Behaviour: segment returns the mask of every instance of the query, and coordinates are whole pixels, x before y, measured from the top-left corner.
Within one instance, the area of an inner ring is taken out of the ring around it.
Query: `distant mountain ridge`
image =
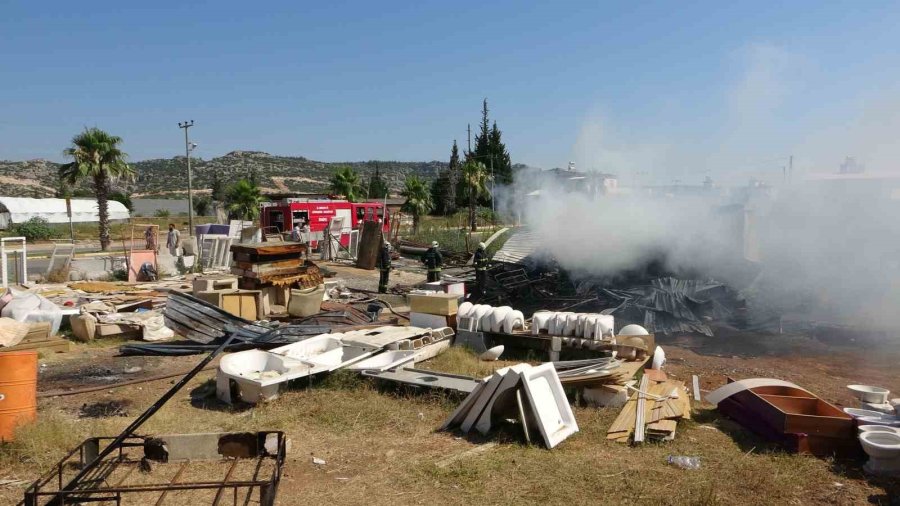
[[[440,161],[420,162],[381,161],[333,162],[320,162],[301,157],[278,156],[258,151],[233,151],[225,155],[207,160],[192,158],[193,188],[201,192],[209,190],[215,173],[225,185],[246,177],[254,170],[261,187],[267,193],[308,192],[327,192],[331,176],[338,166],[351,166],[366,180],[374,173],[377,165],[380,174],[386,179],[393,193],[397,193],[408,175],[415,175],[430,181],[449,164]],[[131,193],[133,197],[153,197],[157,198],[176,197],[186,193],[187,179],[185,156],[166,159],[151,159],[130,163],[136,172],[135,181],[116,185],[121,189]],[[26,161],[0,161],[0,195],[43,197],[53,196],[59,186],[57,173],[60,163],[38,159]]]

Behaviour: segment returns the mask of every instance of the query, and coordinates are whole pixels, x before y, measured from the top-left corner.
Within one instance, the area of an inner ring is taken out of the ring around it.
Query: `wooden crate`
[[[200,292],[196,294],[196,297],[220,308],[234,315],[251,321],[255,321],[264,317],[264,312],[262,300],[262,292],[259,290],[220,290],[216,291]]]
[[[410,311],[435,315],[449,316],[457,314],[459,296],[451,294],[419,295],[411,294],[407,296],[409,301]]]

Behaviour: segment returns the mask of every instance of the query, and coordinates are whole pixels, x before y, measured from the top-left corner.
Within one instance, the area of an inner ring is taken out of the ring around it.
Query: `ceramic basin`
[[[900,435],[894,433],[871,431],[860,434],[859,439],[864,450],[870,457],[878,459],[895,459],[900,457]]]
[[[887,398],[890,392],[887,389],[875,386],[863,385],[848,385],[847,388],[853,392],[861,401],[876,404],[882,404],[887,403]]]

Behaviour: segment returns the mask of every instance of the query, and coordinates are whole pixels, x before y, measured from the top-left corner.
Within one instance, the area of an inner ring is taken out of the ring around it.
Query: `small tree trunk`
[[[473,232],[477,231],[476,210],[476,199],[474,194],[470,196],[469,213],[469,217],[471,229],[472,233]]]
[[[414,214],[413,217],[413,235],[417,235],[418,234],[419,226],[419,222],[420,218],[418,214]]]
[[[110,243],[108,204],[109,188],[109,180],[101,165],[98,173],[94,178],[95,193],[98,205],[99,233],[100,245],[102,251],[107,251]]]

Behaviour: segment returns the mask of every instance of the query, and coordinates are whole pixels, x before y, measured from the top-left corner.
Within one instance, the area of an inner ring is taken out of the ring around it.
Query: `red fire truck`
[[[343,218],[340,231],[341,245],[349,246],[351,231],[360,229],[363,222],[380,220],[385,234],[390,230],[389,217],[385,217],[384,204],[376,202],[351,202],[343,200],[294,198],[287,198],[276,202],[266,202],[261,205],[260,221],[263,228],[269,227],[270,231],[276,229],[280,232],[289,233],[295,224],[309,223],[311,238],[311,246],[315,247],[333,218]],[[332,232],[337,236],[337,231]]]

